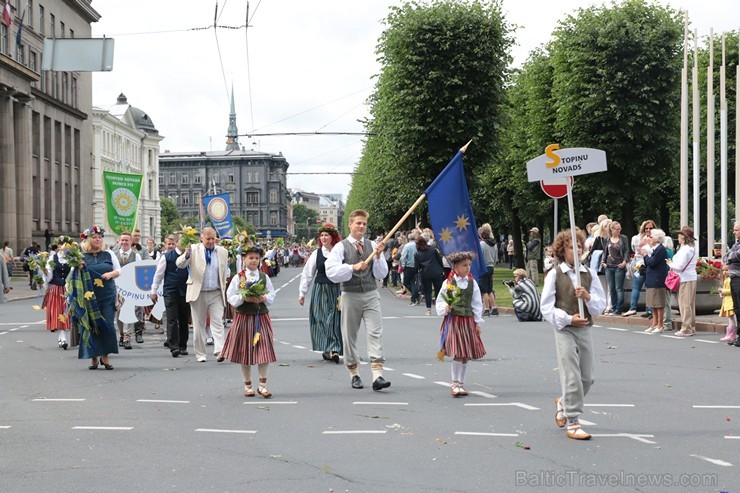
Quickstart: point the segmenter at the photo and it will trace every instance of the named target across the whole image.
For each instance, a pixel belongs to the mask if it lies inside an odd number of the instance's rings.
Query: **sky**
[[[162,137],[161,152],[224,150],[230,107],[230,92],[233,87],[241,146],[269,153],[282,153],[289,163],[288,187],[318,193],[340,193],[346,198],[351,186],[351,173],[362,156],[363,139],[362,135],[250,136],[245,134],[310,132],[361,133],[364,129],[360,121],[370,116],[366,103],[380,69],[375,50],[390,7],[403,4],[398,0],[147,0],[93,0],[93,6],[103,17],[92,25],[93,36],[115,38],[114,71],[93,73],[93,105],[102,106],[113,105],[121,92],[126,95],[130,104],[148,113]],[[515,66],[520,66],[532,50],[549,41],[558,21],[599,2],[580,0],[502,0],[506,21],[517,27],[512,54]],[[707,36],[711,26],[716,34],[737,29],[740,25],[735,0],[658,0],[660,4],[687,11],[692,28],[696,28],[700,37]],[[217,25],[226,27],[213,29],[216,7],[218,11]],[[248,4],[250,24],[245,28]]]

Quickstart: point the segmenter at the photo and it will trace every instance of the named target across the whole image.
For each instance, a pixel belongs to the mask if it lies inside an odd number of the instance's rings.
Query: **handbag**
[[[673,270],[669,270],[669,272],[665,280],[665,286],[670,290],[674,292],[678,292],[680,284],[680,275]],[[691,265],[694,259],[693,254],[692,257],[681,272],[682,274],[690,264]]]

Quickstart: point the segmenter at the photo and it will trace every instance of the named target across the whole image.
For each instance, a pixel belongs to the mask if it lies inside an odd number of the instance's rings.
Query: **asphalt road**
[[[488,356],[471,364],[466,384],[471,396],[455,399],[449,395],[450,363],[435,360],[441,318],[424,316],[425,307],[413,306],[382,289],[388,391],[372,392],[369,364],[360,367],[366,389],[352,390],[346,370],[311,351],[306,308],[297,305],[298,269],[285,269],[272,283],[281,289],[271,309],[278,361],[269,369],[270,400],[243,397],[239,365],[218,362],[196,363],[190,342],[190,355],[174,359],[162,345],[165,336],[146,333],[144,343],[110,358],[116,370],[87,370],[88,360],[78,360],[76,350],[59,350],[55,335],[44,331],[43,312],[33,310],[34,300],[0,304],[0,491],[5,492],[164,492],[168,491],[261,492],[322,492],[635,491],[740,491],[740,396],[737,391],[740,350],[720,343],[714,334],[682,339],[667,335],[643,335],[638,329],[616,326],[595,327],[596,382],[586,400],[584,428],[595,436],[588,442],[570,440],[555,425],[553,399],[559,388],[552,328],[544,323],[519,323],[510,316],[489,317],[482,333]]]

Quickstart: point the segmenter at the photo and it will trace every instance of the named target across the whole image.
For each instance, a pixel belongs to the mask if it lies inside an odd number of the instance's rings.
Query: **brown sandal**
[[[247,397],[253,397],[255,396],[255,392],[252,387],[251,382],[244,382],[244,396]]]
[[[266,378],[260,378],[259,381],[259,385],[257,391],[257,392],[261,396],[266,399],[268,399],[273,395],[267,389],[265,385],[266,383]]]

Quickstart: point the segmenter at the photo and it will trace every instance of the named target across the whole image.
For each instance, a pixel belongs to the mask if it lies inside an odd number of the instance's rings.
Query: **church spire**
[[[229,120],[229,124],[227,132],[226,151],[235,150],[240,150],[238,139],[238,132],[236,122],[236,115],[235,110],[234,95],[233,84],[232,82],[231,99],[230,111]]]

